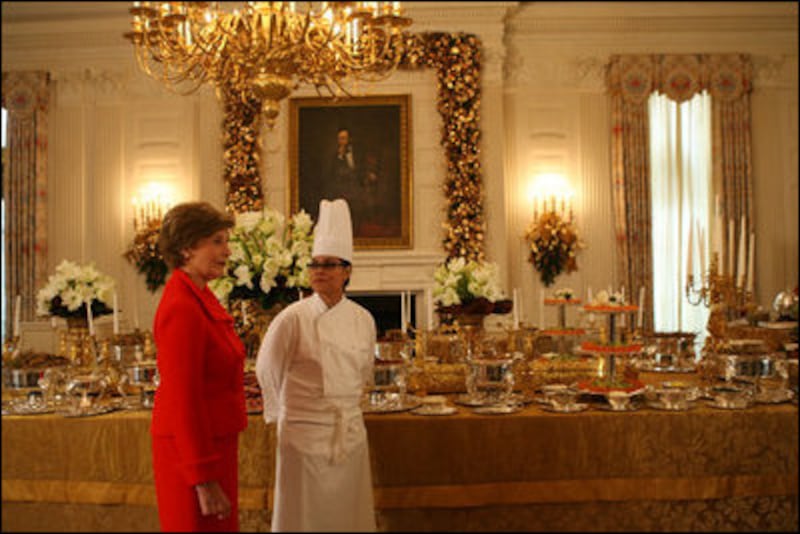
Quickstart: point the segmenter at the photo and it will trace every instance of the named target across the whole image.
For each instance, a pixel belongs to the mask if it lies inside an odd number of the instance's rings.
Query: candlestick
[[[639,295],[639,305],[637,321],[637,327],[642,330],[643,324],[643,316],[645,293],[645,287],[641,285]]]
[[[749,250],[748,260],[747,283],[747,291],[753,294],[754,284],[754,273],[755,239],[755,235],[752,231],[750,235]]]
[[[726,273],[733,278],[734,276],[734,249],[735,251],[734,243],[735,241],[734,236],[735,228],[734,223],[734,219],[730,217],[728,225],[728,260]]]
[[[700,262],[700,269],[701,277],[705,272],[708,266],[706,262],[706,246],[703,229],[700,225],[699,220],[696,220],[696,225],[698,241],[698,245]]]
[[[540,292],[539,305],[539,318],[542,328],[546,327],[545,326],[544,311],[544,306],[545,292],[543,288]]]
[[[691,224],[689,229],[688,244],[688,250],[686,262],[686,276],[688,277],[693,275],[693,233],[694,235],[693,229]]]
[[[21,295],[17,294],[15,300],[14,320],[13,327],[13,337],[18,338],[20,334],[20,325],[21,303]]]
[[[94,333],[93,316],[91,308],[91,300],[88,300],[85,302],[87,314],[87,319],[89,335],[93,337]]]
[[[745,284],[746,274],[745,270],[746,240],[745,219],[743,215],[741,218],[741,223],[739,245],[738,249],[736,277],[740,280],[740,287],[744,288]]]
[[[434,313],[433,300],[433,293],[430,288],[426,293],[427,329],[432,332],[433,328],[433,317]]]
[[[513,302],[512,306],[513,326],[514,330],[519,328],[519,313],[518,296],[518,292],[517,288],[513,288]]]
[[[114,335],[119,335],[119,328],[118,305],[118,299],[116,291],[113,294],[113,331]]]
[[[405,291],[402,291],[400,296],[401,296],[400,318],[401,326],[401,332],[406,334],[406,324],[405,320],[406,316],[406,304]]]

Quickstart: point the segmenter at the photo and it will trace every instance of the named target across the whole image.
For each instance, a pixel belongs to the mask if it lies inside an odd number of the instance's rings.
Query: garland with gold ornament
[[[443,128],[441,140],[447,160],[447,174],[444,185],[444,191],[447,201],[447,218],[443,225],[446,233],[443,245],[448,258],[462,257],[466,259],[480,261],[484,259],[484,243],[485,229],[483,207],[483,186],[478,144],[480,140],[481,66],[480,41],[475,35],[459,33],[424,33],[410,36],[407,45],[403,66],[408,68],[429,67],[436,69],[437,79],[437,108],[443,120]]]

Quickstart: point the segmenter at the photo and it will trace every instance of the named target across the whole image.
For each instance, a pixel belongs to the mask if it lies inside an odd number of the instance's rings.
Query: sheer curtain
[[[701,275],[700,248],[707,252],[710,198],[712,183],[712,107],[710,95],[704,91],[679,104],[660,93],[652,93],[648,101],[650,145],[653,282],[654,306],[653,311],[654,331],[669,332],[697,332],[700,344],[704,338],[709,309],[702,305],[694,306],[689,304],[685,295],[685,283],[689,269],[697,282]],[[687,260],[691,255],[692,264],[687,266]]]

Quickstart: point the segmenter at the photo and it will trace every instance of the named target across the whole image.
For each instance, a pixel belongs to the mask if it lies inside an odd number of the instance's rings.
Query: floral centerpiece
[[[152,219],[136,231],[133,242],[123,255],[128,261],[136,267],[138,273],[145,275],[147,288],[150,292],[154,292],[164,285],[169,269],[158,248],[158,240],[161,224],[161,219]]]
[[[488,262],[479,262],[458,257],[451,259],[437,267],[434,273],[434,280],[433,299],[440,313],[450,316],[461,315],[486,315],[492,313],[507,313],[511,310],[512,302],[505,298],[499,284],[498,268],[496,264]]]
[[[555,211],[549,211],[542,214],[535,220],[527,231],[525,236],[530,246],[530,253],[529,260],[540,275],[541,280],[546,287],[552,285],[556,277],[566,270],[567,274],[577,270],[576,254],[584,245],[579,238],[577,230],[571,218],[565,218]]]
[[[80,265],[70,261],[64,260],[56,267],[55,274],[50,276],[45,286],[38,291],[36,300],[37,308],[36,313],[40,316],[56,316],[71,319],[87,319],[86,303],[90,303],[92,315],[97,316],[112,313],[112,302],[115,283],[111,277],[100,272],[95,268],[94,264]]]
[[[298,299],[300,291],[310,286],[308,265],[311,261],[311,252],[313,243],[312,220],[306,212],[301,210],[287,221],[279,212],[267,208],[262,212],[244,212],[236,215],[236,225],[231,231],[229,243],[231,251],[225,275],[210,282],[209,286],[223,304],[232,299],[252,300],[258,302],[262,309],[268,310],[277,305],[285,305]]]
[[[570,288],[560,288],[554,292],[555,299],[571,300],[575,295],[574,291]]]

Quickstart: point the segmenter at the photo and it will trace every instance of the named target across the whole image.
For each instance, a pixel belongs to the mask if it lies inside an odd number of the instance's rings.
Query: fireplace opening
[[[392,330],[399,330],[401,326],[401,293],[391,294],[384,293],[380,294],[363,294],[361,295],[348,293],[347,297],[369,310],[375,320],[378,339],[382,339],[387,337],[387,331]],[[412,325],[417,324],[416,311],[416,301],[412,293],[410,316],[410,322]]]

